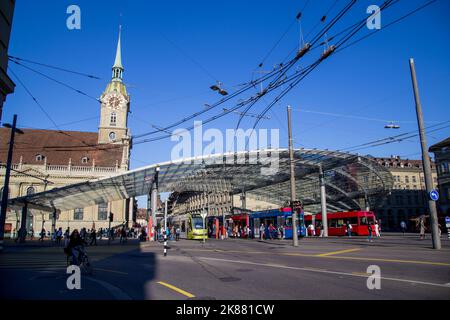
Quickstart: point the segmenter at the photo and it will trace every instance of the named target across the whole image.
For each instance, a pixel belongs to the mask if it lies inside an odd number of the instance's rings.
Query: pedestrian
[[[403,235],[405,235],[406,231],[406,222],[402,220],[400,223],[400,227],[402,230]]]
[[[175,240],[178,241],[179,241],[180,235],[180,229],[178,226],[176,229],[176,236]]]
[[[323,237],[324,235],[323,225],[321,221],[318,226],[320,232],[319,237]]]
[[[127,242],[127,237],[126,230],[123,226],[122,229],[120,231],[120,243],[122,243],[122,244]]]
[[[422,215],[420,218],[419,222],[420,232],[420,238],[421,240],[425,239],[425,217]]]
[[[286,239],[285,238],[285,229],[283,225],[281,225],[280,228],[280,235],[282,240]]]
[[[64,247],[66,248],[68,245],[70,238],[70,228],[68,227],[65,232],[64,235]]]
[[[381,237],[379,230],[379,225],[377,220],[375,220],[375,227],[374,225],[375,229],[375,233],[376,237],[379,237],[377,238]]]
[[[89,245],[97,245],[97,240],[96,242],[97,236],[97,234],[95,228],[93,228],[90,235],[91,236],[91,240]]]
[[[368,240],[369,242],[373,242],[372,238],[372,234],[373,230],[372,222],[369,222],[368,225]]]
[[[44,228],[43,227],[40,234],[40,238],[39,241],[43,242],[46,234],[46,232]]]
[[[311,233],[311,236],[315,236],[315,228],[313,224],[312,223],[309,225],[309,229]]]
[[[264,236],[265,230],[265,226],[263,222],[260,226],[259,230],[260,232],[260,240],[264,240],[265,238],[265,234]]]
[[[32,241],[34,238],[34,230],[32,227],[30,231],[30,237]]]
[[[56,243],[58,246],[62,243],[61,242],[63,236],[62,227],[61,227],[57,230],[56,235]]]
[[[352,233],[352,226],[348,220],[347,219],[346,226],[346,231],[349,238],[351,237]]]

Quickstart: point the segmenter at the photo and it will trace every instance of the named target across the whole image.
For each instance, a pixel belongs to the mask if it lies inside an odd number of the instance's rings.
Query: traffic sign
[[[434,190],[430,191],[429,195],[431,200],[436,201],[439,199],[439,194],[437,190],[433,189]]]
[[[445,218],[446,228],[450,228],[450,217],[446,216]]]

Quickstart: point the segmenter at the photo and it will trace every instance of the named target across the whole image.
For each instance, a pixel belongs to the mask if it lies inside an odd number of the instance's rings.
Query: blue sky
[[[10,55],[50,64],[99,76],[101,81],[34,66],[39,70],[93,96],[99,97],[110,78],[115,52],[119,20],[122,24],[122,51],[125,81],[132,99],[129,123],[132,135],[154,130],[148,123],[165,126],[220,99],[220,95],[208,88],[219,79],[231,93],[236,85],[251,80],[260,62],[294,19],[296,14],[306,1],[269,0],[247,1],[83,1],[17,1],[9,51]],[[411,17],[333,56],[322,64],[267,114],[271,119],[260,122],[260,128],[280,128],[281,147],[287,145],[286,124],[286,104],[293,106],[293,128],[296,145],[311,148],[340,149],[392,135],[417,129],[408,60],[411,56],[415,59],[425,119],[428,125],[449,119],[450,83],[450,23],[447,17],[450,7],[450,1],[440,0]],[[11,67],[60,127],[66,130],[97,131],[100,106],[94,101],[11,63]],[[16,92],[8,97],[4,108],[3,121],[9,121],[17,112],[20,127],[51,128],[52,124],[17,82]],[[133,146],[131,168],[170,159],[170,152],[175,143],[169,139]],[[357,151],[378,156],[401,155],[411,158],[420,158],[418,140],[414,138],[403,142]],[[299,25],[295,24],[267,59],[263,68],[267,70],[284,59],[299,42]],[[302,17],[302,30],[305,36],[335,0],[317,0],[308,2]],[[330,34],[335,33],[366,16],[367,5],[383,3],[375,0],[360,0]],[[425,2],[425,0],[402,0],[382,15],[382,26]],[[66,7],[76,3],[81,9],[81,30],[69,30],[66,26]],[[385,130],[383,122],[342,117],[295,110],[302,108],[310,111],[398,121],[401,130]],[[231,114],[205,126],[222,129],[235,128],[238,115]],[[449,137],[449,128],[428,135],[428,145]],[[348,2],[340,0],[328,16],[332,16]],[[313,51],[306,59],[303,66],[317,58],[320,51]],[[254,119],[247,118],[242,127],[251,128]],[[261,111],[266,103],[258,103],[251,112]],[[71,125],[63,124],[88,118],[92,119]],[[206,118],[219,112],[219,108],[201,117]],[[371,32],[364,28],[360,35]]]

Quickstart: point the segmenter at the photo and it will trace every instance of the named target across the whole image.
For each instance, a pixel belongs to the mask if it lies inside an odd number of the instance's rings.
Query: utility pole
[[[328,237],[328,224],[327,217],[326,196],[325,181],[324,176],[323,169],[321,164],[319,164],[319,173],[320,187],[321,201],[322,221],[323,235],[324,237]]]
[[[165,202],[165,206],[164,219],[164,230],[167,230],[167,217],[168,205],[168,201],[166,198]]]
[[[1,203],[0,218],[0,252],[3,252],[4,230],[6,218],[7,209],[9,193],[9,184],[10,176],[12,161],[15,133],[23,134],[22,130],[16,128],[17,118],[16,113],[13,117],[13,125],[8,124],[4,124],[3,126],[11,129],[7,159],[5,177],[4,183]]]
[[[295,171],[294,156],[293,147],[292,135],[291,116],[291,108],[289,105],[287,108],[288,127],[289,145],[290,169],[290,177],[291,199],[292,222],[293,238],[293,246],[296,247],[298,246],[297,223],[297,214],[294,208],[294,201],[296,201]]]
[[[436,206],[436,202],[431,199],[430,193],[433,189],[433,185],[431,169],[430,158],[429,157],[423,120],[422,108],[420,100],[418,87],[415,69],[414,61],[411,57],[409,61],[414,94],[415,101],[416,107],[416,112],[418,124],[420,140],[422,152],[422,158],[424,171],[425,183],[426,190],[428,197],[428,203],[430,214],[430,222],[432,238],[433,249],[441,249],[441,241],[439,236],[438,223],[437,211]]]

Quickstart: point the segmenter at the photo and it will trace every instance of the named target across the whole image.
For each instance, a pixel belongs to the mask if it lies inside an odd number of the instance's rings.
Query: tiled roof
[[[35,157],[40,154],[46,158],[47,164],[52,165],[68,165],[70,159],[73,166],[92,166],[95,158],[95,166],[102,167],[114,167],[117,161],[120,166],[122,157],[123,147],[120,145],[104,144],[98,145],[98,132],[92,132],[48,130],[22,129],[25,134],[16,134],[13,155],[13,164],[18,164],[22,156],[22,164],[43,164],[45,160],[39,161]],[[0,128],[0,162],[5,163],[7,158],[8,146],[10,134],[10,129],[6,128]],[[81,163],[84,157],[88,158],[88,163]]]

